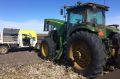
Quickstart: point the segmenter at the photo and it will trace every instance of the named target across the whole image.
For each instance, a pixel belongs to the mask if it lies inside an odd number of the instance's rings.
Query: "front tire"
[[[49,38],[51,38],[54,42],[55,43],[59,42],[58,41],[58,37],[57,32],[56,30],[53,30],[48,33]]]
[[[42,40],[40,47],[40,55],[42,58],[47,59],[53,60],[55,56],[56,47],[54,41],[50,38],[44,38],[46,39]]]
[[[73,34],[72,35],[69,39],[67,45],[67,51],[68,57],[72,63],[72,65],[75,71],[80,72],[78,73],[85,75],[83,76],[91,77],[91,78],[95,77],[102,72],[103,68],[103,67],[105,64],[105,59],[106,55],[105,54],[105,50],[101,40],[94,34],[88,32],[82,31],[78,32],[77,32]]]

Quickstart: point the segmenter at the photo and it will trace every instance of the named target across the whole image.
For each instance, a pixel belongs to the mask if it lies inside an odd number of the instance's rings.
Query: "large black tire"
[[[7,54],[9,49],[8,50],[8,46],[2,45],[0,47],[0,54]]]
[[[46,39],[42,40],[40,47],[40,52],[39,56],[40,56],[45,59],[48,59],[53,60],[55,56],[56,48],[54,41],[50,38],[44,38]]]
[[[71,62],[74,69],[74,70],[87,77],[93,78],[95,77],[103,71],[103,67],[105,64],[105,57],[106,59],[105,49],[102,42],[97,35],[96,35],[92,33],[90,33],[86,31],[79,31],[81,32],[77,32],[73,34],[72,35],[69,39],[67,45],[67,51],[68,57]],[[85,59],[88,57],[90,59]],[[81,46],[82,45],[84,46]]]
[[[115,64],[113,65],[116,65],[119,69],[120,67],[120,34],[116,33],[118,34],[114,34],[112,38],[113,46],[115,50],[114,55],[112,58],[113,60],[112,61],[114,62],[111,62]]]
[[[48,33],[48,37],[52,39],[54,42],[56,46],[56,50],[57,49],[61,48],[59,46],[59,37],[56,30],[53,30]]]
[[[53,30],[51,31],[50,31],[48,35],[50,39],[51,38],[54,42],[55,43],[59,42],[58,41],[58,38],[57,31]]]

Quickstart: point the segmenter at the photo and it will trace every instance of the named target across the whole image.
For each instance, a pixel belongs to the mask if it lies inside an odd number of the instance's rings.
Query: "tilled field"
[[[35,52],[23,51],[17,51],[19,52],[15,52],[4,55],[0,55],[0,79],[86,79],[86,78],[80,75],[79,75],[73,71],[71,67],[66,68],[64,65],[60,65],[60,63],[58,66],[58,63],[56,64],[50,61],[44,60],[39,58]],[[98,79],[120,79],[120,74],[119,76],[120,71],[119,69],[115,71],[105,75],[97,78]]]
[[[0,79],[86,79],[86,78],[79,75],[73,71],[71,67],[67,68],[66,67],[62,65],[54,64],[53,62],[45,60],[40,59],[35,52],[21,51],[22,52],[17,52],[11,53],[4,55],[0,55]]]

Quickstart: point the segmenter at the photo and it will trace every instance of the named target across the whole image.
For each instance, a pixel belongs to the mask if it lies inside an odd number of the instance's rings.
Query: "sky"
[[[37,33],[44,33],[46,32],[43,32],[44,20],[46,18],[50,18],[63,19],[63,18],[60,14],[60,9],[65,5],[73,5],[78,1],[80,1],[84,3],[87,2],[92,2],[90,1],[102,4],[104,4],[104,0],[0,0],[0,28],[8,27],[12,28],[27,29],[31,29],[37,31]],[[107,24],[119,24],[120,26],[120,8],[119,10],[120,6],[120,0],[106,0],[106,2],[105,4],[110,7],[109,11],[105,14],[107,14],[106,20]]]

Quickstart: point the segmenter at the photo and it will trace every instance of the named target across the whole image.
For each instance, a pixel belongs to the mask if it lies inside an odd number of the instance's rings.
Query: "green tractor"
[[[108,11],[109,6],[108,8],[107,6],[93,3],[85,3],[83,4],[79,2],[74,6],[65,6],[64,9],[61,9],[61,14],[67,16],[65,21],[60,20],[56,19],[45,19],[44,26],[44,31],[49,31],[48,36],[48,37],[43,40],[42,40],[40,48],[40,53],[39,53],[42,58],[53,60],[60,60],[61,58],[65,58],[67,62],[71,62],[74,70],[88,77],[95,77],[103,71],[103,70],[106,66],[106,64],[109,64],[113,66],[120,67],[120,42],[120,36],[119,32],[118,25],[110,25],[106,26],[105,23],[105,12]]]

